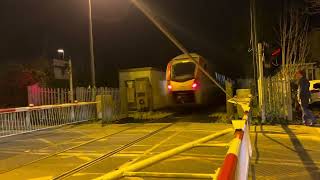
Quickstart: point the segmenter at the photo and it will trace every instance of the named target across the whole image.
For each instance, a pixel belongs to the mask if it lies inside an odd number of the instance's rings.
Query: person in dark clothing
[[[314,125],[316,121],[316,119],[312,112],[309,108],[309,101],[311,97],[311,94],[309,90],[310,84],[308,80],[306,79],[304,71],[299,71],[296,73],[296,77],[298,81],[298,91],[297,95],[299,103],[301,108],[302,114],[302,119],[304,124],[306,125]],[[308,120],[310,120],[312,121],[308,124]]]

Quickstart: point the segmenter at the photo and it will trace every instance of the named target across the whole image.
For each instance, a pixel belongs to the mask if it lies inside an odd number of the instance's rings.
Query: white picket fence
[[[36,86],[28,86],[28,103],[31,104],[39,106],[39,105],[60,104],[68,103],[69,101],[69,90],[64,88],[44,88],[34,85]]]
[[[94,92],[92,88],[80,87],[76,87],[74,90],[74,100],[77,102],[96,102],[98,107],[97,109],[98,115],[97,119],[102,119],[104,123],[107,122],[107,123],[115,121],[124,118],[128,116],[127,109],[127,105],[126,92],[120,92],[118,88],[112,88],[104,87],[96,88]],[[65,104],[69,103],[69,90],[60,88],[44,88],[37,86],[29,86],[28,89],[28,96],[29,104],[33,104],[35,106],[52,105]]]
[[[97,88],[94,93],[98,96],[94,96],[92,89],[80,87],[74,89],[75,95],[77,102],[73,103],[68,103],[67,89],[33,87],[28,89],[29,97],[29,103],[34,105],[27,107],[23,107],[4,109],[0,109],[0,138],[2,137],[20,134],[64,125],[69,124],[83,122],[97,119],[101,119],[103,123],[110,123],[128,117],[127,109],[126,92],[121,96],[119,89],[111,88]]]
[[[28,89],[28,103],[36,106],[43,105],[48,105],[59,104],[70,103],[70,94],[69,89],[63,88],[44,88],[36,85],[34,86],[29,86]],[[118,93],[119,93],[117,88],[110,88],[104,87],[96,88],[94,92],[92,88],[81,87],[77,87],[74,89],[74,93],[73,95],[75,100],[79,102],[91,102],[95,101],[97,95],[110,95],[114,96]]]
[[[97,119],[97,102],[83,102],[81,103],[73,103],[57,105],[48,105],[29,107],[23,107],[4,109],[0,109],[0,138],[3,137],[25,133],[35,131],[41,130],[64,125],[69,124],[78,123],[87,121]]]
[[[278,120],[282,119],[283,120],[291,120],[293,119],[292,115],[293,111],[292,106],[292,98],[291,91],[290,80],[286,78],[283,78],[279,73],[278,75],[271,77],[265,78],[265,99],[266,117],[268,121]]]

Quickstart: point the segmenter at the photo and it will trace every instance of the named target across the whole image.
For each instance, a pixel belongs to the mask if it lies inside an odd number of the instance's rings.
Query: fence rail
[[[2,137],[20,134],[58,126],[75,123],[91,120],[96,118],[96,102],[87,102],[83,103],[64,104],[58,105],[50,105],[30,107],[25,107],[5,109],[0,109],[0,137]]]

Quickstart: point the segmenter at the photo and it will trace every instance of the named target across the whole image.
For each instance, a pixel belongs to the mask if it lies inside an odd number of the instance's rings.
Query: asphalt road
[[[211,112],[182,112],[170,117],[148,123],[137,123],[109,124],[103,125],[99,122],[67,126],[61,128],[42,131],[0,139],[0,179],[52,179],[61,175],[68,179],[91,179],[120,168],[158,154],[213,133],[232,127],[230,124],[208,123],[212,120],[206,116]],[[251,160],[250,173],[250,179],[319,179],[320,154],[319,145],[320,127],[291,126],[252,126],[250,135],[252,144],[253,156]],[[203,173],[212,173],[221,166],[228,147],[197,147],[143,169],[143,171],[156,172]],[[230,133],[215,139],[211,143],[228,143],[234,135]],[[100,157],[105,157],[87,166],[82,166]],[[127,179],[143,179],[141,178],[123,178]]]
[[[67,179],[88,179],[100,176],[105,173],[116,169],[136,158],[144,159],[159,153],[227,128],[231,127],[231,125],[219,124],[197,123],[182,123],[166,123],[130,124],[112,124],[104,126],[95,123],[63,128],[1,139],[0,146],[1,157],[0,162],[0,177],[4,179],[51,179],[60,175],[105,154],[112,152],[135,140],[145,136],[154,131],[163,128],[158,132],[113,154],[101,161],[70,175]],[[190,150],[147,168],[146,171],[177,172],[213,173],[221,164],[227,149],[226,147],[203,147]],[[232,137],[231,133],[215,140],[219,142],[228,142]],[[87,144],[87,142],[98,138],[102,138]]]

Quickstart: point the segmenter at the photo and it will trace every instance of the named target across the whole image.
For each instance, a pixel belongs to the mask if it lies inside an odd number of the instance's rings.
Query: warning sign
[[[69,79],[68,66],[68,61],[61,60],[55,59],[54,59],[53,60],[54,75],[56,79],[68,80]]]

